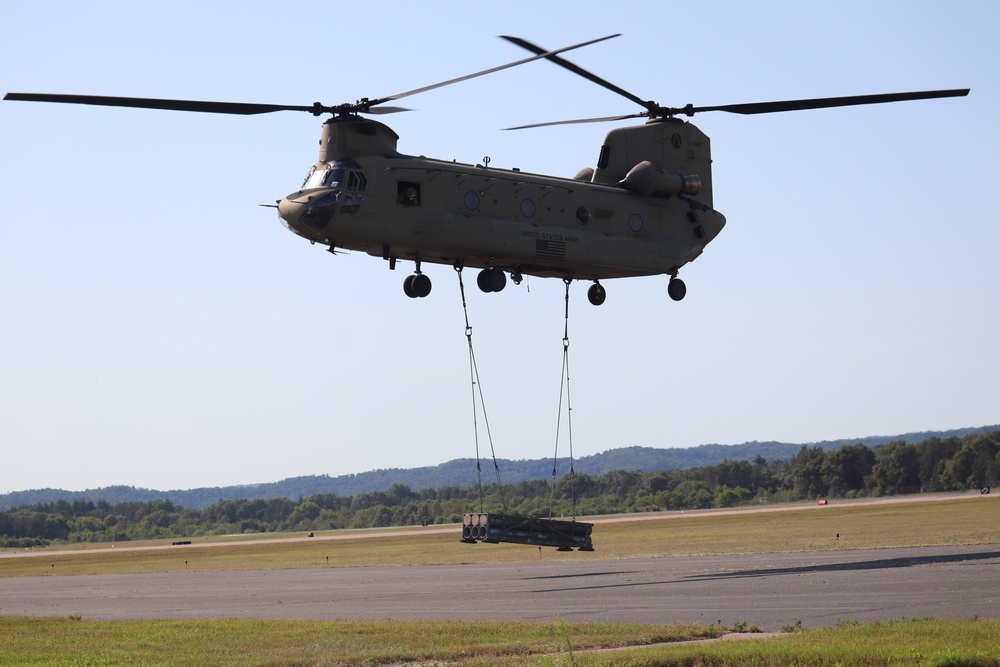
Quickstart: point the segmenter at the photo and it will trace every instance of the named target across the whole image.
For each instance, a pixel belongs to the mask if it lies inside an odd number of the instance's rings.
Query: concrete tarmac
[[[631,622],[648,624],[746,622],[771,632],[799,620],[804,627],[830,626],[846,620],[871,621],[930,616],[949,619],[1000,618],[1000,545],[675,558],[563,561],[542,558],[539,562],[485,565],[384,567],[72,576],[0,577],[0,615],[67,616],[78,613],[86,620],[252,618],[339,619],[442,619],[551,621],[560,616],[570,622]]]

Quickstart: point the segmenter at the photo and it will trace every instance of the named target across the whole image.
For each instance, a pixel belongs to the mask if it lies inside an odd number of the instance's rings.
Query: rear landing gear
[[[595,306],[600,306],[605,302],[607,294],[605,288],[596,281],[588,290],[587,296],[591,304]]]
[[[681,279],[674,277],[669,280],[667,291],[671,299],[675,301],[680,301],[686,296],[686,285]]]

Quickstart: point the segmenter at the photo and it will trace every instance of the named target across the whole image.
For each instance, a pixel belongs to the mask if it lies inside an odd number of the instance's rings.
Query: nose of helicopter
[[[286,197],[277,202],[278,215],[284,225],[291,231],[298,232],[298,219],[305,207],[303,202]]]
[[[321,237],[320,232],[328,225],[334,214],[335,206],[338,201],[337,192],[312,192],[305,194],[297,192],[278,201],[278,215],[289,230],[311,240],[317,240]]]

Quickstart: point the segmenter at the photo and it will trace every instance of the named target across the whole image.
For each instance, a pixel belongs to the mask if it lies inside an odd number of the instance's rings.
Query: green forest
[[[858,443],[831,450],[804,446],[789,460],[768,461],[759,455],[751,461],[735,460],[707,466],[645,472],[617,470],[597,475],[570,473],[553,482],[543,479],[522,481],[512,484],[463,488],[448,486],[415,491],[405,484],[395,483],[386,491],[364,492],[349,496],[318,494],[294,500],[287,498],[222,500],[201,509],[186,508],[167,500],[112,503],[104,501],[66,500],[15,507],[0,513],[0,548],[25,548],[59,543],[110,542],[158,538],[186,538],[203,536],[458,523],[465,512],[482,511],[531,516],[582,516],[650,511],[718,508],[823,498],[849,498],[989,488],[1000,478],[1000,431],[940,439],[935,437],[911,444],[901,440],[873,447]]]

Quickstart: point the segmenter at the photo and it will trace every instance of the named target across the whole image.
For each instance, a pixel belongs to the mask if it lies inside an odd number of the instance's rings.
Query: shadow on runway
[[[927,565],[987,560],[1000,558],[1000,550],[976,553],[934,555],[880,559],[861,561],[814,564],[790,567],[757,569],[689,576],[684,581],[696,581],[719,580],[738,578],[791,575],[809,573],[847,571],[891,569]]]
[[[636,574],[638,571],[631,571],[597,572],[551,575],[531,577],[526,577],[525,580],[563,579],[569,578],[598,576],[621,575]]]
[[[630,587],[677,584],[704,581],[722,581],[742,578],[780,576],[828,572],[890,569],[929,565],[1000,559],[1000,550],[975,553],[952,554],[889,558],[869,560],[805,565],[789,567],[755,569],[684,576],[673,580],[649,581],[633,581],[566,588],[537,590],[532,592],[545,593]],[[632,572],[618,572],[594,574],[632,574]],[[560,577],[536,577],[549,579],[564,578]],[[565,576],[587,576],[578,574]]]

